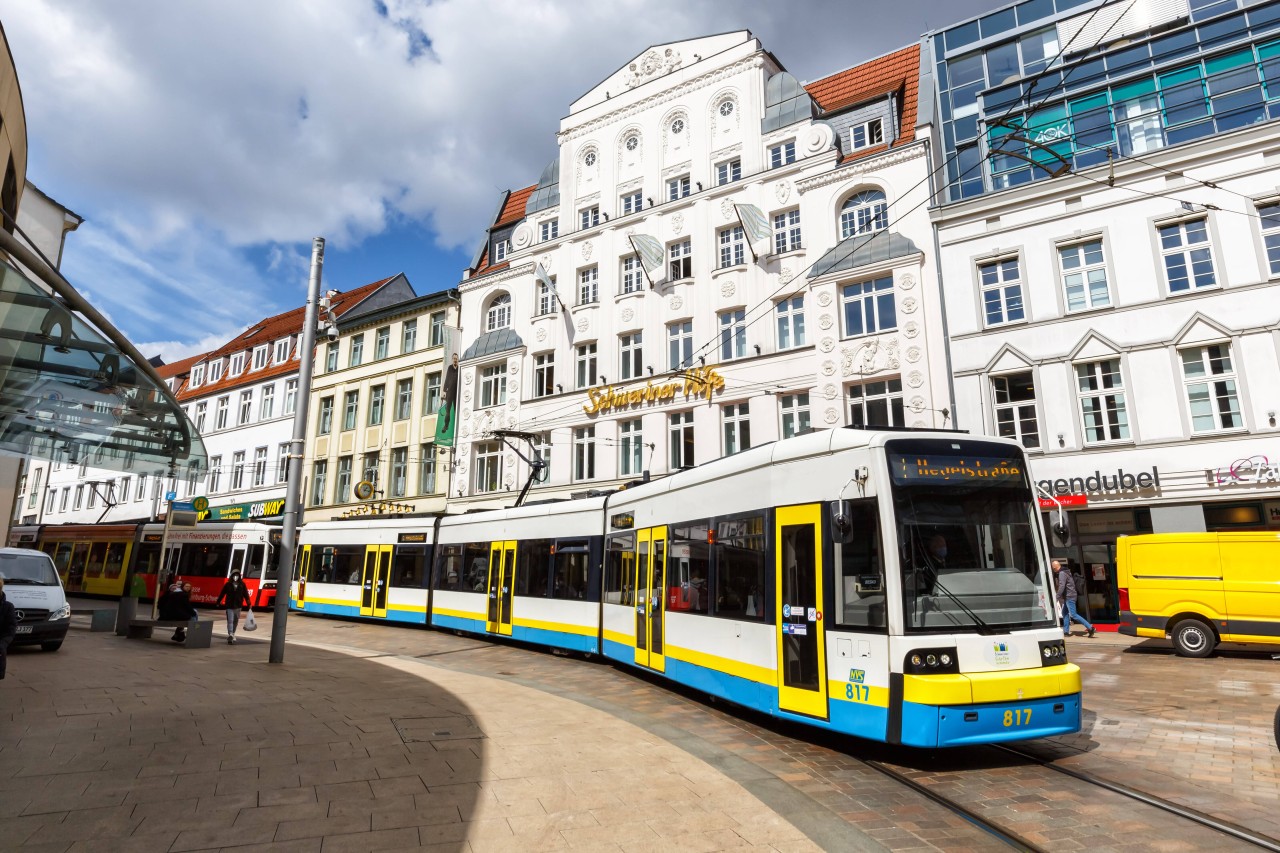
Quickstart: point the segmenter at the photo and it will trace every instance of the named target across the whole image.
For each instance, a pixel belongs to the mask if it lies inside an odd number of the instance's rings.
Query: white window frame
[[[879,189],[867,189],[856,193],[844,201],[841,207],[839,217],[839,238],[843,240],[858,234],[869,234],[889,228],[887,195]]]
[[[510,327],[512,315],[512,298],[510,293],[501,293],[494,297],[487,306],[485,314],[485,331],[490,332]]]
[[[1027,321],[1022,274],[1022,259],[1016,255],[980,262],[977,267],[981,306],[984,329]],[[993,319],[993,310],[998,304],[999,310],[999,319]],[[1013,274],[1009,274],[1011,264]]]
[[[668,413],[669,470],[676,471],[684,467],[692,467],[695,463],[697,449],[694,430],[694,413],[691,409],[682,412]]]
[[[691,178],[689,174],[683,174],[668,179],[666,183],[667,191],[667,202],[678,201],[691,195]]]
[[[350,341],[348,367],[356,367],[363,363],[364,338],[364,334],[360,333],[351,337]]]
[[[1208,217],[1203,216],[1156,224],[1156,236],[1160,246],[1162,266],[1168,295],[1173,296],[1219,288],[1220,284],[1216,268]],[[1175,258],[1180,258],[1185,275],[1180,278],[1174,278]],[[1208,266],[1207,281],[1201,281],[1205,271],[1196,272],[1195,264],[1207,262]],[[1175,280],[1186,282],[1183,286],[1175,288]],[[1191,242],[1193,232],[1202,239]],[[1171,244],[1174,236],[1178,244]],[[1188,226],[1200,226],[1193,230]]]
[[[775,303],[775,327],[777,336],[776,343],[778,350],[786,350],[806,346],[805,327],[804,294],[800,293],[785,298]]]
[[[534,355],[533,397],[546,397],[555,393],[554,375],[555,361],[555,351],[542,352]]]
[[[274,397],[275,385],[272,383],[261,387],[259,411],[259,420],[263,421],[271,419],[274,414]]]
[[[367,426],[381,426],[385,419],[385,398],[386,384],[381,384],[370,387],[370,396]]]
[[[286,379],[283,411],[282,415],[289,415],[294,413],[296,407],[298,386],[298,379]]]
[[[643,208],[643,190],[635,190],[635,191],[624,194],[619,198],[619,215],[624,216],[633,213],[640,212]]]
[[[417,323],[416,317],[403,321],[402,326],[402,339],[401,354],[408,354],[416,351]]]
[[[327,481],[327,460],[321,459],[315,461],[313,468],[311,496],[311,506],[323,506],[325,501]]]
[[[598,379],[598,349],[595,341],[577,345],[575,349],[575,371],[576,387],[580,389],[587,388],[595,385]]]
[[[279,364],[287,362],[290,350],[291,338],[286,338],[275,342],[273,358],[274,363]]]
[[[333,395],[329,395],[319,399],[319,403],[317,411],[317,436],[323,436],[332,434],[335,403],[335,399]]]
[[[339,342],[335,341],[331,341],[326,344],[326,349],[325,372],[330,373],[335,372],[338,368]]]
[[[785,166],[795,162],[796,158],[796,143],[794,138],[774,145],[769,147],[768,160],[771,169]]]
[[[505,260],[510,250],[510,239],[503,239],[501,240],[495,240],[493,244],[494,249],[492,263],[498,263]]]
[[[1026,449],[1036,449],[1043,446],[1040,428],[1040,415],[1034,389],[1036,385],[1034,374],[1031,370],[990,376],[994,421],[997,435],[1019,441]],[[1020,396],[1015,399],[1013,383],[1022,377],[1027,377],[1026,387],[1031,389],[1031,397]]]
[[[255,348],[253,352],[252,363],[252,370],[256,371],[264,369],[267,364],[269,351],[269,347],[265,344]]]
[[[741,224],[729,226],[719,230],[717,237],[719,248],[719,268],[723,269],[746,264],[746,247],[745,232]]]
[[[718,187],[724,185],[741,180],[742,173],[741,168],[741,159],[736,157],[717,163],[715,167]]]
[[[246,455],[246,451],[237,451],[233,453],[232,462],[232,467],[230,479],[230,491],[241,491],[244,487],[244,482]]]
[[[883,118],[874,118],[850,127],[849,132],[850,150],[853,151],[884,144],[884,123]]]
[[[1073,364],[1073,371],[1077,394],[1077,406],[1085,445],[1096,445],[1126,441],[1130,439],[1128,412],[1120,356],[1111,358]]]
[[[198,365],[192,368],[190,383],[191,388],[199,387],[204,382],[205,370],[205,365]]]
[[[890,377],[885,379],[877,379],[848,385],[845,390],[846,410],[850,425],[862,427],[875,426],[905,426],[905,417],[906,413],[901,377]],[[873,414],[879,411],[882,406],[885,424],[873,423]]]
[[[558,218],[553,218],[544,220],[539,223],[540,237],[540,242],[545,243],[558,237]]]
[[[253,465],[252,486],[257,487],[264,486],[266,482],[267,460],[267,455],[268,449],[266,446],[256,447]]]
[[[207,403],[202,401],[195,404],[195,412],[194,423],[197,432],[203,432],[205,426],[207,413]]]
[[[501,443],[497,442],[480,442],[475,444],[474,464],[475,476],[474,487],[477,494],[485,494],[499,491],[502,487],[502,470],[503,464]]]
[[[669,244],[667,253],[669,278],[672,282],[692,278],[692,262],[691,239],[687,238]]]
[[[642,265],[638,255],[629,255],[620,260],[621,275],[620,273],[621,291],[624,294],[643,292],[645,283],[645,277]]]
[[[888,274],[869,280],[845,283],[840,286],[840,301],[842,332],[844,338],[859,337],[897,330],[897,307],[892,275]],[[851,314],[856,314],[862,328],[853,328]]]
[[[1280,277],[1280,199],[1273,199],[1257,204],[1257,213],[1259,218],[1261,238],[1269,276],[1273,278]]]
[[[430,495],[438,492],[438,473],[436,456],[434,444],[422,444],[420,448],[419,475],[419,495]]]
[[[780,419],[780,436],[784,439],[793,437],[806,431],[811,427],[810,398],[809,392],[796,392],[779,395]]]
[[[239,352],[232,355],[230,358],[229,376],[239,376],[244,372],[246,357],[245,352]]]
[[[579,209],[579,216],[580,230],[586,230],[590,228],[598,226],[600,222],[600,214],[598,205],[593,205]]]
[[[573,434],[573,445],[574,449],[573,464],[573,482],[579,482],[588,481],[596,479],[596,429],[594,425],[575,427]]]
[[[278,444],[277,463],[277,483],[282,483],[287,482],[289,474],[289,460],[290,442],[286,442]]]
[[[773,219],[774,254],[781,254],[792,251],[797,251],[803,248],[800,209],[796,208],[774,214]]]
[[[726,361],[745,357],[747,352],[745,309],[731,309],[718,312],[719,336],[719,348],[721,360]]]
[[[338,457],[335,475],[335,490],[334,497],[337,504],[346,503],[351,500],[351,489],[354,472],[354,459],[350,454]]]
[[[375,333],[374,359],[375,361],[387,358],[389,354],[390,334],[390,326],[385,326],[377,329]]]
[[[439,411],[442,401],[442,382],[443,376],[441,372],[426,373],[426,379],[424,395],[424,415],[433,415]]]
[[[348,390],[344,393],[343,412],[343,418],[341,427],[341,431],[350,431],[355,429],[358,424],[358,415],[360,392],[357,388],[353,390]]]
[[[214,427],[215,430],[221,430],[226,428],[229,414],[229,396],[223,396],[218,398],[215,412]]]
[[[556,298],[552,291],[552,288],[544,282],[539,282],[538,287],[538,316],[545,316],[555,313],[557,306]],[[551,279],[553,284],[555,283],[554,275]]]
[[[409,419],[412,415],[413,407],[412,403],[414,379],[410,377],[397,380],[396,389],[396,399],[393,420],[400,421]]]
[[[490,408],[506,404],[507,397],[507,369],[505,361],[484,366],[480,368],[479,394],[477,402],[477,408]]]
[[[636,418],[619,421],[619,476],[635,476],[641,474],[644,469],[643,464],[643,452],[644,448],[643,431],[643,418]]]
[[[668,370],[674,370],[686,369],[692,365],[693,341],[692,320],[683,320],[667,324],[668,357],[669,361]]]
[[[222,469],[222,457],[219,455],[210,458],[210,463],[208,479],[208,489],[211,494],[217,494],[220,490],[220,484]],[[139,495],[144,490],[145,480],[140,475],[139,484]]]
[[[1243,372],[1236,368],[1230,343],[1222,342],[1178,349],[1178,355],[1183,387],[1183,398],[1193,434],[1203,434],[1240,431],[1245,428],[1238,378]],[[1196,395],[1209,410],[1197,415],[1196,407],[1197,399],[1193,399],[1193,390],[1203,385],[1203,392]],[[1194,363],[1204,372],[1197,375],[1188,374],[1188,369],[1194,361],[1187,357],[1195,353]],[[1196,428],[1197,417],[1211,419],[1211,426]],[[1224,416],[1231,417],[1236,423],[1222,424]]]
[[[217,359],[209,364],[209,384],[215,383],[221,379],[223,372],[223,363],[222,359]]]
[[[403,447],[392,448],[391,455],[389,492],[392,498],[401,498],[407,496],[408,488],[408,447]]]
[[[1111,300],[1104,242],[1101,236],[1058,245],[1057,249],[1063,298],[1067,313],[1073,313],[1111,306]],[[1100,282],[1101,290],[1096,287]]]
[[[252,390],[246,390],[241,392],[239,402],[237,420],[237,425],[244,425],[250,422],[252,414],[253,394]]]
[[[721,408],[721,412],[723,443],[723,456],[735,455],[751,448],[749,401],[745,400],[737,403],[724,404]]]
[[[442,346],[444,341],[444,332],[446,320],[446,312],[442,311],[430,314],[430,325],[428,347],[434,347]]]
[[[578,305],[596,304],[599,300],[599,270],[598,265],[592,265],[578,270]]]
[[[643,372],[643,333],[639,331],[619,335],[619,380],[624,381],[642,378]]]

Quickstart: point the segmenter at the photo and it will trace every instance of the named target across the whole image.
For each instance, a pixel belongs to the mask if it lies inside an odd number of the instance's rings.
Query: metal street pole
[[[304,317],[297,397],[292,438],[289,449],[286,499],[283,517],[283,531],[277,581],[269,659],[269,663],[283,663],[287,619],[292,588],[301,501],[301,489],[309,400],[311,390],[321,276],[325,241],[322,237],[314,237],[308,294]]]

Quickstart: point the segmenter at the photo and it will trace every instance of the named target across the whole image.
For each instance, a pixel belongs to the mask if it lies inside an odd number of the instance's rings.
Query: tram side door
[[[486,630],[493,633],[512,635],[512,598],[514,586],[516,566],[516,541],[496,541],[491,544],[491,550],[488,580],[488,607],[486,623]]]
[[[665,671],[665,639],[667,530],[666,526],[637,530],[636,573],[636,640],[635,663],[660,672]]]
[[[306,599],[306,586],[309,574],[312,552],[312,546],[308,545],[302,548],[299,558],[297,593],[295,599],[298,609],[305,609]]]
[[[779,710],[825,719],[828,715],[827,685],[822,606],[823,596],[821,554],[821,505],[815,504],[778,508],[775,519],[776,601],[776,622],[778,626]]]
[[[360,616],[386,617],[387,612],[387,598],[392,546],[370,546],[366,548],[362,579]]]

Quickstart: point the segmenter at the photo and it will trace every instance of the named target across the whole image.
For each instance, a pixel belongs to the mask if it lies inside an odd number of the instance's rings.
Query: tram
[[[753,449],[605,496],[432,518],[307,524],[302,531],[299,576],[291,595],[299,611],[403,622],[593,654],[773,716],[871,739],[920,747],[940,747],[1044,737],[1077,731],[1082,723],[1079,667],[1069,663],[1055,608],[1039,517],[1023,451],[1015,442],[948,432],[872,431],[844,428],[811,433]],[[399,584],[396,558],[409,568]]]
[[[160,551],[165,532],[163,523],[138,523],[130,524],[79,524],[14,526],[10,531],[9,546],[36,548],[51,556],[68,593],[90,596],[119,598],[126,593],[126,578],[133,573],[136,592],[144,597],[153,597],[161,563]],[[204,522],[193,528],[171,527],[162,572],[174,574],[193,583],[192,602],[198,604],[213,604],[231,572],[241,571],[255,607],[268,607],[274,601],[279,555],[281,527],[253,522]]]

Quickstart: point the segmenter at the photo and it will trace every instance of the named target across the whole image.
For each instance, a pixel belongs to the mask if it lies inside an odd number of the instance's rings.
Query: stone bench
[[[91,608],[71,607],[71,615],[90,615],[90,632],[105,632],[113,630],[116,619],[116,610],[101,608]]]
[[[210,648],[212,643],[213,620],[155,620],[134,618],[128,622],[127,635],[128,639],[144,639],[151,638],[154,628],[186,628],[186,636],[183,646],[187,648]]]

